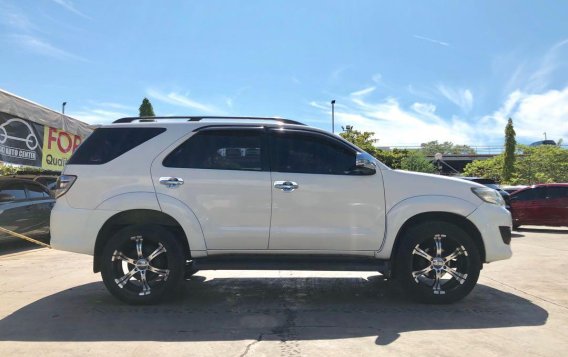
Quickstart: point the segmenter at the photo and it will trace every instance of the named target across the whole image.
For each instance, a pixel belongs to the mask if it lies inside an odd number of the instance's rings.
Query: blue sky
[[[294,119],[329,130],[331,113],[330,100],[336,99],[336,132],[343,125],[354,125],[355,129],[374,131],[380,145],[416,145],[429,140],[449,140],[459,144],[482,145],[502,145],[506,118],[513,117],[519,142],[527,143],[545,138],[568,140],[568,1],[293,1],[156,1],[0,0],[0,88],[57,110],[67,101],[67,114],[90,123],[107,123],[119,117],[136,115],[142,98],[149,97],[157,115],[198,115],[202,114],[276,116]]]

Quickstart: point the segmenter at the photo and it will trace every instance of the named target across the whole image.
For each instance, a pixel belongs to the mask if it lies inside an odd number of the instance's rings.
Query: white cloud
[[[350,95],[354,97],[359,97],[364,96],[373,92],[374,90],[375,92],[376,87],[373,86],[354,92],[353,91]]]
[[[135,116],[139,113],[126,112],[120,111],[116,111],[111,109],[99,108],[87,108],[77,111],[71,111],[66,114],[72,117],[93,125],[100,124],[109,124],[116,120],[120,118],[127,117]]]
[[[552,90],[539,94],[529,94],[524,92],[518,91],[511,93],[503,105],[495,112],[482,118],[480,125],[488,135],[504,135],[504,127],[509,117],[513,119],[515,130],[517,134],[517,140],[523,142],[527,142],[539,140],[543,139],[543,133],[546,132],[548,137],[555,140],[562,138],[568,138],[568,86],[561,90]]]
[[[67,10],[73,13],[82,17],[90,19],[91,18],[78,10],[70,0],[54,0],[52,1],[61,6]]]
[[[26,50],[42,55],[54,58],[68,60],[75,60],[86,61],[86,59],[61,49],[39,38],[29,35],[22,35],[12,34],[10,35],[3,36],[3,38],[16,45]]]
[[[200,112],[210,114],[220,114],[223,112],[214,106],[202,103],[192,99],[182,94],[174,92],[165,93],[157,90],[152,89],[148,89],[147,93],[150,97],[166,103],[174,105],[188,108],[200,111]]]
[[[449,43],[442,41],[438,40],[423,36],[417,35],[413,35],[413,37],[417,39],[426,41],[437,44],[442,46],[449,47],[450,45]]]
[[[469,113],[473,106],[474,98],[472,92],[468,89],[454,89],[441,84],[437,86],[437,88],[441,94],[453,103],[462,109],[465,113]]]
[[[452,141],[456,143],[472,143],[473,136],[469,134],[474,132],[467,123],[457,118],[446,122],[436,114],[436,108],[433,104],[425,103],[413,103],[409,109],[404,108],[396,98],[388,98],[378,102],[367,102],[362,97],[352,97],[342,99],[346,106],[336,109],[335,117],[337,127],[349,125],[353,125],[357,130],[375,132],[375,136],[379,139],[378,146],[415,146],[421,143],[433,140]],[[323,110],[329,115],[329,109],[324,103],[310,102],[311,106]]]
[[[375,132],[379,146],[417,146],[421,143],[433,140],[450,141],[457,144],[480,145],[502,145],[505,125],[509,117],[513,118],[518,142],[527,144],[534,141],[542,140],[544,131],[550,139],[568,138],[568,86],[561,90],[551,90],[538,94],[531,94],[519,91],[512,92],[499,109],[490,115],[468,119],[457,116],[443,118],[437,112],[437,107],[433,103],[415,102],[405,108],[396,98],[391,97],[378,101],[368,101],[363,97],[350,95],[339,99],[342,104],[339,108],[336,104],[335,118],[337,127],[352,125],[358,130]],[[309,105],[322,111],[326,116],[330,115],[330,107],[327,103],[312,101]]]

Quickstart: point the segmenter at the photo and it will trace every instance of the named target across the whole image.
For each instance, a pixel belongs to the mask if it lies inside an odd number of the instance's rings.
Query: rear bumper
[[[481,234],[485,248],[485,261],[490,262],[507,259],[512,256],[512,252],[510,244],[505,243],[507,239],[502,234],[503,228],[499,227],[506,227],[510,231],[512,224],[511,213],[503,207],[492,204],[483,203],[471,214],[467,217],[479,230]]]
[[[51,212],[50,222],[51,238],[51,246],[55,249],[85,254],[94,255],[94,249],[96,240],[99,230],[108,219],[118,212],[113,211],[82,209],[71,208],[68,203],[64,195],[57,200],[56,204]]]

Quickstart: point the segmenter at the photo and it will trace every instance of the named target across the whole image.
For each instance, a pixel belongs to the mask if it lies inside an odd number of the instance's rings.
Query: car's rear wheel
[[[103,250],[101,258],[101,272],[103,280],[107,288],[114,296],[123,301],[132,304],[150,304],[158,302],[163,298],[173,293],[183,277],[184,269],[184,258],[183,249],[172,233],[162,227],[153,225],[137,225],[124,228],[117,232],[108,242]]]
[[[395,258],[395,277],[404,291],[413,299],[422,302],[443,304],[457,301],[468,295],[477,283],[481,267],[481,261],[477,247],[470,236],[456,225],[444,222],[427,222],[412,227],[405,232]]]

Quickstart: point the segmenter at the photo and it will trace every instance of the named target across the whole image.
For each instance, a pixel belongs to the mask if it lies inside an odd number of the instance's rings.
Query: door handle
[[[176,177],[160,177],[159,181],[160,183],[161,184],[166,186],[169,188],[174,188],[177,186],[183,185],[184,181],[182,178]]]
[[[296,182],[290,181],[275,181],[274,184],[274,188],[279,189],[285,192],[291,192],[299,188],[299,186]]]

